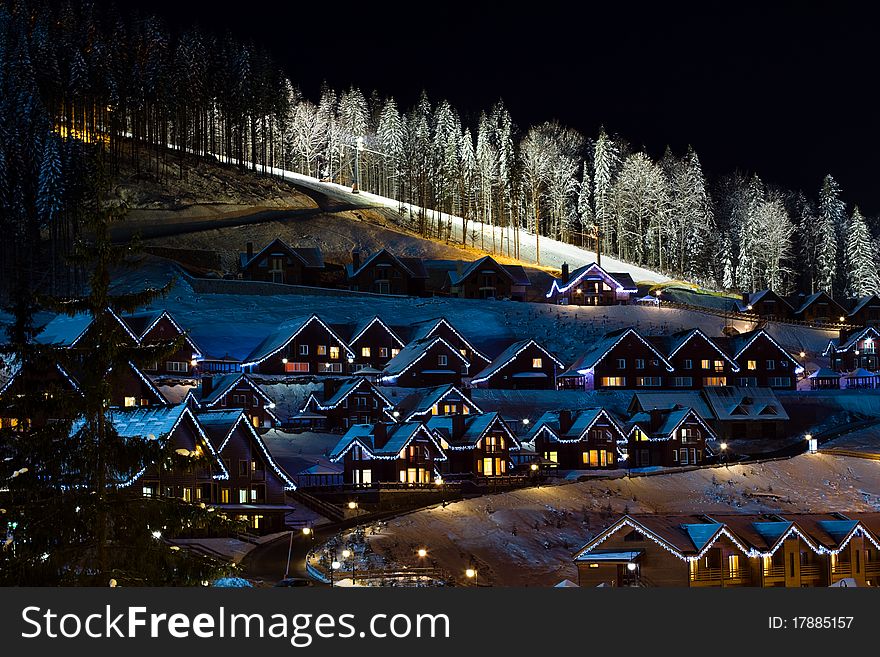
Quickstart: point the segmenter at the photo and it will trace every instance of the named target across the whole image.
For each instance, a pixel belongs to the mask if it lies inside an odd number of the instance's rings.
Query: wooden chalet
[[[877,513],[831,514],[699,515],[637,514],[624,515],[598,534],[572,556],[578,570],[579,585],[583,587],[609,586],[672,587],[823,587],[838,585],[844,580],[860,587],[880,585],[880,545]]]
[[[872,372],[880,372],[880,359],[878,355],[877,344],[880,339],[880,328],[869,326],[860,330],[853,331],[841,330],[839,338],[830,341],[822,355],[828,357],[831,367],[835,372],[844,373],[862,368]]]
[[[549,302],[564,305],[574,305],[597,306],[628,304],[639,291],[630,274],[618,272],[608,272],[595,262],[569,272],[569,265],[563,262],[561,274],[561,278],[553,280],[545,296]]]
[[[376,387],[364,377],[356,377],[348,380],[324,379],[322,392],[312,392],[301,409],[301,414],[311,419],[309,425],[316,429],[337,430],[346,430],[357,424],[368,424],[390,420],[393,403]]]
[[[381,384],[410,388],[431,387],[443,384],[460,384],[470,367],[470,363],[459,351],[440,336],[420,339],[411,342],[395,357],[388,362],[379,379]]]
[[[624,389],[661,388],[668,385],[674,369],[672,365],[658,349],[644,338],[634,328],[625,328],[608,333],[590,346],[589,350],[575,362],[569,370],[560,375],[559,388],[592,390],[620,388]]]
[[[147,464],[140,468],[136,467],[130,472],[120,474],[117,484],[120,488],[130,488],[134,494],[169,497],[195,503],[199,502],[212,503],[217,500],[217,482],[229,480],[229,472],[198,420],[187,404],[157,408],[119,409],[110,413],[110,419],[118,435],[123,438],[139,438],[159,441],[163,445],[175,450],[184,450],[194,455],[207,457],[207,463],[199,467],[165,471],[153,464]],[[81,418],[72,424],[71,433],[78,431],[84,422]]]
[[[321,277],[325,270],[323,255],[319,247],[292,247],[277,237],[255,255],[253,242],[246,242],[246,253],[239,253],[239,265],[242,278],[249,280],[308,286],[320,286]]]
[[[400,400],[393,408],[392,417],[401,422],[419,421],[426,422],[432,417],[439,416],[480,414],[484,411],[470,399],[470,390],[450,384],[424,389],[418,389],[414,390]]]
[[[448,456],[448,461],[444,464],[443,477],[453,479],[488,478],[512,475],[512,465],[511,452],[519,450],[521,446],[519,441],[498,412],[473,415],[434,416],[426,424]]]
[[[384,484],[433,484],[437,476],[438,464],[446,460],[446,454],[436,437],[420,422],[391,423],[380,422],[373,424],[353,425],[335,446],[330,455],[331,462],[343,464],[344,471],[343,478],[345,484],[363,486],[380,486]]]
[[[791,318],[813,324],[845,323],[848,312],[824,290],[808,295],[802,294],[789,299],[789,303],[794,308]]]
[[[708,440],[717,440],[717,435],[693,409],[676,404],[669,408],[653,408],[646,412],[639,412],[629,418],[627,424],[628,450],[628,464],[630,468],[659,467],[672,467],[702,464],[706,460]]]
[[[370,319],[352,326],[347,333],[351,336],[347,343],[354,360],[352,369],[355,374],[360,370],[366,370],[377,373],[381,372],[390,360],[397,356],[405,346],[404,342],[394,329],[387,324],[377,315]]]
[[[743,293],[741,301],[736,305],[739,311],[746,314],[755,315],[767,320],[789,320],[794,318],[795,310],[786,299],[770,289],[766,289],[751,293]]]
[[[697,389],[708,387],[733,385],[735,376],[740,370],[738,364],[711,339],[698,329],[690,329],[667,336],[651,336],[644,338],[664,355],[674,369],[673,373],[665,378],[665,386],[669,388],[684,389]]]
[[[59,416],[67,414],[66,401],[73,397],[82,395],[78,381],[59,363],[34,365],[24,369],[17,363],[10,363],[5,369],[3,382],[0,386],[0,399],[3,403],[4,415],[0,417],[0,429],[22,430],[32,427],[43,427],[52,420],[65,419]],[[40,415],[35,417],[30,409],[16,409],[17,405],[16,401],[24,392],[41,392],[46,403],[41,405]]]
[[[109,406],[117,408],[150,407],[167,406],[169,402],[152,380],[133,363],[129,363],[128,368],[120,375],[114,377]]]
[[[275,405],[273,401],[247,374],[239,373],[235,373],[219,376],[204,376],[201,380],[200,396],[197,401],[199,408],[206,410],[240,409],[247,417],[253,428],[270,428],[276,425],[279,421],[274,412]]]
[[[167,356],[163,360],[142,364],[142,370],[151,376],[168,376],[183,377],[193,375],[199,362],[203,357],[202,351],[195,344],[192,339],[166,310],[144,312],[121,316],[122,320],[136,337],[141,345],[152,346],[179,340],[183,343],[174,352]]]
[[[251,530],[261,534],[283,531],[285,527],[285,515],[294,509],[285,501],[286,490],[296,490],[296,485],[275,460],[245,414],[239,409],[197,411],[196,417],[228,471],[229,478],[218,483],[214,503],[218,508],[248,523]]]
[[[565,365],[560,360],[533,339],[529,339],[512,344],[500,354],[484,369],[473,376],[469,384],[474,387],[504,389],[556,389],[556,377]]]
[[[463,267],[459,262],[459,268],[453,272],[449,272],[444,291],[455,297],[470,299],[508,299],[516,301],[525,301],[526,289],[532,284],[521,265],[502,265],[490,256],[485,256]]]
[[[463,333],[444,317],[440,317],[413,323],[409,328],[408,340],[411,342],[428,338],[441,337],[449,344],[453,346],[471,365],[469,373],[480,371],[493,361],[471,341],[467,339]]]
[[[355,355],[346,342],[335,330],[316,315],[292,320],[284,324],[276,331],[261,342],[244,360],[241,367],[248,372],[263,374],[299,374],[338,375],[347,372],[354,361]]]
[[[626,454],[627,438],[619,424],[605,409],[599,408],[573,410],[567,409],[544,413],[536,423],[531,438],[536,454],[552,469],[565,470],[614,469],[620,467],[617,462]]]
[[[777,389],[796,389],[798,375],[803,372],[803,367],[797,363],[794,357],[790,354],[762,328],[730,337],[714,338],[715,343],[721,347],[736,363],[739,369],[734,382],[738,387],[765,387]]]
[[[350,290],[386,295],[421,296],[425,295],[425,285],[428,275],[421,258],[399,257],[383,248],[362,260],[360,249],[352,251],[352,263],[346,266],[347,283]]]
[[[856,300],[847,315],[847,322],[856,326],[860,326],[864,327],[880,325],[880,297],[876,294],[872,294]]]

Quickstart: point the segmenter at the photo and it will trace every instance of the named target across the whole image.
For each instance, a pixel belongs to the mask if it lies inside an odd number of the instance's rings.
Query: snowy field
[[[414,565],[414,548],[425,546],[441,568],[461,575],[473,557],[483,582],[508,586],[551,586],[565,578],[578,581],[570,555],[624,512],[639,513],[786,513],[840,511],[859,512],[880,510],[880,480],[877,462],[863,459],[820,455],[805,455],[782,461],[705,469],[653,476],[598,480],[555,486],[546,486],[473,499],[417,512],[390,520],[380,536],[370,537],[372,548],[392,563]]]
[[[753,328],[752,322],[726,319],[707,313],[662,307],[626,306],[580,307],[506,301],[490,301],[449,298],[408,298],[350,294],[339,296],[285,294],[281,295],[197,294],[183,278],[166,299],[156,301],[152,307],[168,309],[180,324],[191,331],[193,339],[205,353],[217,357],[227,355],[243,359],[266,337],[286,321],[316,313],[330,323],[356,322],[378,314],[390,325],[404,325],[444,316],[489,356],[495,356],[513,341],[533,337],[554,352],[566,363],[573,362],[594,338],[621,327],[636,326],[647,334],[663,334],[699,326],[709,336],[718,336],[727,325],[744,332]],[[822,351],[835,332],[804,327],[770,323],[768,331],[791,351],[806,350],[811,356]],[[117,279],[116,288],[131,290],[163,284],[177,272],[169,262],[145,257],[142,265]]]

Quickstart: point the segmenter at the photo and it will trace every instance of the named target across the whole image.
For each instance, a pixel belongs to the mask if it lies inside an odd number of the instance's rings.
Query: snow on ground
[[[753,322],[727,319],[708,313],[667,307],[627,306],[576,307],[547,304],[448,298],[385,297],[365,294],[319,295],[300,294],[264,295],[196,293],[183,278],[165,299],[156,300],[152,307],[168,309],[179,323],[190,330],[195,341],[204,352],[216,357],[230,355],[243,358],[283,322],[316,313],[331,324],[352,322],[378,314],[391,325],[404,325],[444,316],[489,356],[495,356],[514,341],[532,337],[554,352],[568,365],[585,352],[585,346],[604,333],[623,327],[636,326],[646,334],[665,334],[698,326],[709,336],[720,336],[724,328],[730,326],[742,332],[754,328]],[[796,352],[803,348],[810,352],[822,351],[833,332],[800,326],[768,323],[768,331],[785,347]],[[114,287],[118,291],[163,285],[169,278],[179,275],[171,264],[160,259],[145,258],[141,267],[118,278]],[[234,289],[236,281],[223,281],[225,287]]]
[[[414,548],[424,546],[439,566],[459,576],[464,584],[464,571],[472,559],[477,564],[481,582],[509,586],[552,586],[564,578],[577,580],[576,570],[571,561],[571,554],[623,513],[758,513],[771,512],[880,511],[880,464],[870,460],[816,454],[760,464],[737,465],[639,477],[624,477],[526,489],[431,508],[390,520],[380,535],[371,539],[372,548],[392,563],[415,565]]]
[[[524,229],[519,229],[520,261],[558,268],[566,261],[572,269],[597,261],[595,252],[542,236],[538,238]],[[408,213],[418,213],[422,208],[366,192],[354,195],[349,187],[333,183],[326,183],[299,173],[275,168],[260,169],[348,203],[358,203],[366,206],[383,207],[393,209],[405,208]],[[487,250],[492,250],[492,244],[497,245],[500,252],[506,253],[510,230],[469,221],[467,229],[467,240],[471,243],[474,230],[478,233],[477,242],[486,245]],[[671,279],[662,274],[602,255],[602,266],[609,271],[629,273],[635,281],[665,282]],[[425,215],[445,224],[452,222],[454,239],[462,240],[463,222],[462,218],[438,212],[427,211]],[[540,263],[537,256],[540,251]]]

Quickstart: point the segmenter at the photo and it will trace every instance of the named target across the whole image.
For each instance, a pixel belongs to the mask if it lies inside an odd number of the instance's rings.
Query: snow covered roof
[[[692,408],[705,420],[711,420],[716,417],[699,390],[690,390],[644,391],[640,390],[632,393],[632,400],[630,404],[630,412],[643,411],[649,411],[653,409],[671,409],[677,405]]]
[[[845,374],[844,374],[842,378],[847,379],[875,378],[879,375],[864,368],[858,368],[854,370]]]
[[[321,399],[322,395],[312,391],[301,410],[305,412],[312,403],[317,410],[326,410],[335,409],[347,399],[349,395],[358,391],[365,392],[369,392],[380,398],[385,403],[386,408],[390,408],[393,404],[384,394],[367,379],[363,377],[357,377],[346,380],[342,383],[328,399]]]
[[[742,387],[721,386],[704,388],[703,393],[716,418],[722,421],[749,421],[788,420],[789,416],[784,407],[777,397],[772,389],[759,387]]]
[[[193,350],[193,358],[202,358],[202,352],[192,339],[188,333],[184,330],[167,310],[149,310],[141,312],[125,315],[121,315],[120,318],[131,330],[137,337],[139,341],[143,341],[145,337],[162,318],[167,319],[178,332],[180,334],[185,336],[185,340]]]
[[[633,328],[629,327],[610,332],[591,345],[590,349],[575,362],[564,375],[582,375],[593,368],[602,360],[620,343],[628,336],[632,335],[652,352],[670,372],[674,369],[665,356],[646,340]]]
[[[880,297],[876,294],[872,294],[870,295],[864,296],[856,300],[853,308],[849,311],[848,315],[853,316],[862,311],[867,305],[873,301],[880,307]]]
[[[564,366],[562,362],[537,342],[533,339],[527,339],[513,344],[508,347],[500,354],[484,369],[473,377],[471,383],[478,383],[486,381],[496,374],[519,355],[523,351],[533,345],[542,352],[560,368]]]
[[[232,373],[213,378],[211,391],[207,395],[202,397],[199,401],[200,406],[209,408],[217,404],[224,396],[241,383],[245,384],[257,395],[263,400],[265,404],[264,408],[268,414],[277,419],[270,409],[274,408],[274,402],[254,381],[249,375],[241,373]]]
[[[93,315],[84,312],[72,315],[58,314],[48,322],[35,339],[39,344],[53,344],[66,347],[74,347],[87,332],[93,322]],[[117,314],[109,308],[105,311],[115,319],[126,335],[130,337],[135,344],[139,343],[139,338]]]
[[[446,460],[446,454],[434,437],[421,422],[405,422],[397,424],[369,424],[353,425],[339,441],[330,454],[330,460],[337,463],[351,447],[358,445],[372,457],[382,459],[397,459],[399,455],[419,434],[431,441],[436,447],[438,455],[434,460]],[[385,443],[377,445],[376,426],[382,426],[387,434],[383,437]]]
[[[635,413],[627,422],[627,434],[631,434],[637,428],[647,435],[649,439],[659,441],[673,439],[675,430],[691,416],[699,420],[699,416],[690,408],[672,408],[670,409],[655,409],[651,411]],[[701,424],[708,429],[705,424],[701,420]],[[714,432],[710,432],[713,438]]]
[[[805,296],[796,296],[791,299],[790,305],[795,308],[794,315],[800,315],[812,305],[820,300],[820,299],[827,303],[832,311],[832,319],[836,319],[840,316],[845,316],[847,313],[845,309],[830,296],[827,292],[821,290],[812,294]]]
[[[880,332],[875,327],[871,326],[856,332],[847,337],[845,342],[841,345],[839,340],[833,340],[829,343],[833,348],[833,352],[842,353],[847,352],[856,347],[858,343],[864,340],[872,341],[880,338]]]
[[[350,337],[349,346],[353,346],[367,330],[377,323],[384,328],[394,341],[404,348],[405,344],[398,334],[376,314],[372,318],[361,320],[354,323],[349,333]]]
[[[511,441],[510,450],[519,449],[520,443],[499,413],[492,412],[475,415],[460,416],[434,416],[428,420],[427,427],[433,432],[443,437],[452,449],[473,449],[480,440],[488,433],[497,427],[507,435]]]
[[[434,336],[445,328],[450,331],[478,358],[489,364],[492,359],[486,356],[482,351],[478,349],[448,320],[444,317],[439,317],[411,323],[410,328],[409,340],[410,342]]]
[[[765,289],[749,294],[747,303],[742,300],[737,302],[737,306],[740,312],[750,312],[749,306],[754,306],[767,296],[769,295],[774,297],[774,301],[777,300],[792,311],[795,310],[787,300],[770,289]]]
[[[827,367],[822,367],[810,374],[808,378],[813,379],[823,378],[832,379],[837,379],[841,378],[841,374]]]
[[[748,347],[749,347],[756,341],[762,338],[769,340],[778,350],[788,358],[793,358],[784,348],[763,329],[754,330],[727,337],[718,337],[713,339],[715,343],[730,354],[733,359],[738,359]]]
[[[442,345],[465,365],[471,365],[463,355],[440,336],[422,339],[411,342],[386,364],[382,378],[387,380],[395,378],[409,369],[426,356],[430,349],[438,345]]]
[[[531,283],[522,266],[518,265],[501,265],[493,258],[487,255],[471,263],[468,267],[464,269],[460,275],[452,271],[449,272],[450,284],[456,286],[460,285],[482,267],[492,267],[504,274],[510,279],[513,285],[522,286],[530,286]]]
[[[298,318],[284,323],[275,332],[264,339],[244,360],[243,366],[256,365],[279,352],[295,339],[297,335],[313,323],[317,322],[324,328],[330,337],[338,343],[349,356],[354,356],[347,343],[327,324],[316,315],[316,313],[306,317]]]
[[[591,275],[595,275],[599,277],[616,290],[637,293],[637,286],[629,273],[617,272],[608,272],[596,263],[591,263],[572,271],[567,282],[557,279],[553,280],[550,290],[546,293],[546,297],[550,298],[554,292],[565,293]]]
[[[281,250],[286,252],[301,262],[304,267],[311,268],[324,269],[324,264],[323,255],[320,248],[314,247],[293,247],[289,245],[280,238],[276,238],[265,247],[248,260],[247,253],[240,253],[240,263],[243,269],[259,260],[263,255],[272,250]]]
[[[433,407],[449,397],[460,399],[463,404],[468,407],[471,413],[482,413],[481,409],[461,390],[453,384],[447,384],[424,389],[414,389],[397,404],[394,410],[398,412],[401,421],[411,421],[415,416],[430,413]]]
[[[602,408],[586,408],[588,409],[548,411],[544,413],[535,424],[534,428],[530,436],[530,442],[542,431],[546,431],[553,441],[562,442],[573,442],[585,439],[590,429],[600,420],[604,419],[615,431],[619,441],[627,440],[622,429],[612,415]],[[571,423],[566,430],[562,430],[562,416],[566,413],[570,414],[567,422]]]
[[[427,278],[428,275],[424,265],[424,261],[420,258],[406,257],[398,257],[386,249],[383,248],[375,252],[365,259],[356,271],[351,264],[346,265],[346,271],[348,278],[354,278],[358,276],[382,254],[386,255],[413,278]]]

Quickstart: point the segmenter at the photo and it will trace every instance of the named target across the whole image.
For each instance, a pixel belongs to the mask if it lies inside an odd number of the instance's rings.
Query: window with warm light
[[[723,372],[724,370],[724,362],[721,360],[715,360],[713,363],[715,372]]]
[[[400,353],[400,349],[396,348],[392,348],[391,351],[391,357],[393,358],[395,357]]]
[[[340,348],[337,346],[332,346],[329,348],[330,358],[333,359],[339,359],[340,355]]]
[[[711,361],[708,359],[702,359],[701,362],[701,368],[705,370],[707,370],[711,369]]]
[[[128,397],[128,396],[124,398],[124,406],[127,407],[133,407],[137,405],[137,402],[136,397]]]
[[[747,363],[747,370],[753,371],[757,370],[757,361],[755,360],[748,360]]]
[[[533,358],[532,361],[532,367],[535,369],[541,369],[542,367],[542,358]]]
[[[626,377],[601,377],[601,385],[604,387],[624,387],[626,384]]]
[[[368,346],[366,346],[361,348],[361,356],[365,358],[369,358],[371,355],[371,348]]]
[[[222,488],[220,497],[222,504],[230,504],[230,489],[226,488]]]

